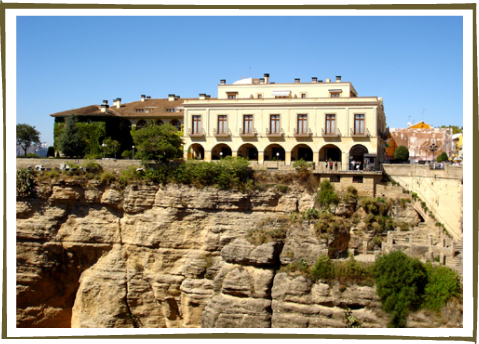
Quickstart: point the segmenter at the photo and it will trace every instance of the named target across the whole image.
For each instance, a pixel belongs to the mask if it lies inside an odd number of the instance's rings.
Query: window
[[[193,115],[192,118],[192,125],[193,123],[192,130],[193,134],[199,134],[201,131],[201,116],[199,115]]]
[[[270,133],[280,133],[279,125],[280,115],[271,115],[270,118],[270,124],[271,128]]]
[[[176,112],[176,109],[174,108],[168,108],[167,107],[166,112]]]
[[[363,177],[361,176],[353,176],[353,183],[363,183]]]
[[[145,109],[136,109],[136,112],[139,113],[144,113],[145,111]]]
[[[218,118],[218,129],[217,133],[220,134],[225,134],[227,130],[227,116],[225,115],[219,115]]]
[[[301,96],[301,98],[304,98],[302,99],[306,98],[306,94],[304,93],[302,93]]]
[[[252,129],[253,123],[253,115],[244,115],[244,123],[243,125],[244,129],[243,133],[245,134],[249,134],[253,133],[253,127]]]
[[[355,115],[354,128],[354,133],[357,134],[364,134],[364,119],[365,115],[363,114],[357,114]]]
[[[336,175],[331,175],[330,178],[330,182],[335,183],[340,183],[340,176]]]
[[[307,123],[307,115],[305,114],[300,114],[298,115],[297,132],[299,134],[305,134],[308,132]]]
[[[178,130],[181,130],[181,122],[175,119],[176,120],[173,120],[169,123],[173,126]]]
[[[258,99],[262,99],[262,94],[258,94]]]
[[[236,95],[230,94],[229,96],[228,94],[228,99],[236,99]]]
[[[328,134],[332,134],[335,133],[335,114],[326,114],[326,121],[325,126],[326,130],[324,131]]]
[[[335,98],[340,97],[340,93],[338,92],[331,92],[330,94],[331,98]]]

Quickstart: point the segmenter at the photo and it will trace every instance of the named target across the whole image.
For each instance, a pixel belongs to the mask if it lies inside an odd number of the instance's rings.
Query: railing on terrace
[[[357,132],[351,128],[350,131],[351,137],[369,137],[371,136],[369,130],[367,128],[363,131],[365,132]]]
[[[334,131],[327,131],[327,132],[323,129],[321,129],[321,133],[323,137],[338,137],[342,135],[337,127]]]
[[[307,132],[298,132],[296,128],[294,128],[293,131],[293,135],[297,138],[307,137],[311,137],[312,136],[312,132],[310,128],[308,128]]]

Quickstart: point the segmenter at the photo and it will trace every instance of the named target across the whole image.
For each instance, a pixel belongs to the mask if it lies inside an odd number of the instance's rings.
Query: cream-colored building
[[[269,73],[260,79],[250,78],[237,81],[227,85],[225,80],[221,80],[218,86],[218,98],[213,99],[201,93],[199,99],[189,99],[184,101],[184,123],[185,135],[184,156],[188,159],[215,160],[229,155],[247,157],[261,165],[289,166],[301,158],[315,163],[317,169],[324,169],[326,161],[333,161],[338,170],[350,170],[352,161],[364,162],[366,157],[375,164],[384,160],[384,134],[386,130],[386,122],[382,98],[374,97],[359,97],[357,92],[350,82],[345,82],[338,76],[334,82],[329,79],[324,81],[314,78],[309,82],[301,82],[298,78],[292,83],[274,83],[269,81]]]

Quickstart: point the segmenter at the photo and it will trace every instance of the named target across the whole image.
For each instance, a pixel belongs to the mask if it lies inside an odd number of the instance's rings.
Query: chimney
[[[226,84],[226,80],[225,79],[221,79],[220,81],[220,85],[225,85]]]
[[[269,84],[269,73],[265,73],[264,76],[265,84]]]
[[[295,83],[300,83],[300,78],[295,78]]]
[[[210,99],[211,96],[210,95],[206,95],[205,98],[206,99]]]
[[[260,80],[260,84],[264,84],[265,83],[265,79],[263,78],[258,79]]]
[[[141,95],[141,101],[145,101],[145,95]]]
[[[204,100],[206,98],[206,94],[199,94],[199,98],[200,100]]]
[[[113,105],[117,107],[117,108],[121,108],[121,98],[116,98],[118,99],[113,100]]]
[[[147,96],[146,99],[149,100],[151,99],[151,96]]]
[[[318,83],[322,83],[323,81],[324,80],[319,80]]]
[[[331,80],[328,78],[326,79],[326,83],[330,83]]]
[[[317,83],[317,77],[312,77],[312,83]]]
[[[101,106],[101,112],[104,113],[106,112],[109,107],[108,105],[108,101],[107,100],[103,100],[103,104]]]
[[[169,94],[168,97],[169,102],[170,101],[174,101],[175,99],[175,94]]]
[[[336,82],[341,82],[341,76],[336,76]]]

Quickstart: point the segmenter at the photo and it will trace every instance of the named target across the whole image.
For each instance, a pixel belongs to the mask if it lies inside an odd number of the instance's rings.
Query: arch
[[[178,129],[176,130],[180,130],[181,128],[181,124],[179,120],[175,119],[171,121],[170,120],[170,124],[175,127]]]
[[[274,143],[276,144],[271,144],[265,148],[264,153],[264,160],[267,161],[277,160],[284,161],[285,159],[285,150],[281,145]]]
[[[293,161],[303,159],[303,160],[312,162],[313,160],[313,150],[306,144],[298,144],[292,149],[291,154],[291,160]]]
[[[139,130],[146,125],[146,121],[144,120],[139,120],[136,125],[136,129]]]
[[[238,156],[240,156],[244,158],[248,158],[250,160],[258,160],[258,150],[254,145],[250,143],[248,143],[241,145],[238,149]]]
[[[333,144],[327,144],[320,149],[319,154],[319,161],[327,161],[330,159],[333,161],[342,162],[342,153],[340,148]]]
[[[204,149],[202,145],[197,143],[193,143],[188,149],[188,156],[187,154],[188,159],[204,160],[205,154]]]
[[[164,124],[165,123],[161,120],[159,118],[156,122],[156,125],[160,126]]]
[[[124,119],[124,120],[120,122],[120,129],[121,131],[126,130],[129,132],[131,131],[131,127],[132,125],[130,121],[126,119]]]
[[[230,147],[227,144],[221,143],[213,147],[212,152],[212,160],[220,160],[220,158],[223,158],[227,156],[232,156],[232,151]]]
[[[368,150],[365,146],[360,144],[355,144],[357,145],[352,146],[349,152],[349,156],[350,162],[355,161],[357,166],[357,162],[359,162],[360,167],[358,168],[361,170],[363,169],[364,161],[364,154],[368,154]]]

